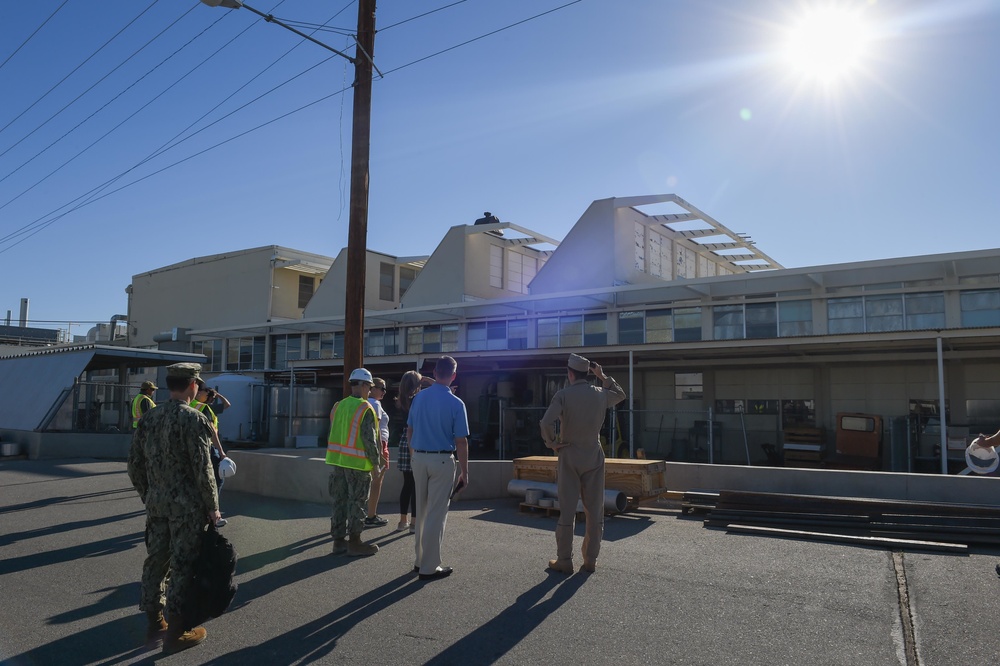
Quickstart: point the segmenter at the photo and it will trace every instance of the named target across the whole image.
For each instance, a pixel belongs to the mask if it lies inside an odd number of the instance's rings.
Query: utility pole
[[[363,348],[368,208],[372,78],[374,50],[376,0],[359,0],[357,43],[355,58],[355,78],[353,88],[353,118],[349,225],[347,252],[347,272],[344,329],[344,360],[343,387],[345,396],[350,394],[348,377],[353,370],[363,366]]]

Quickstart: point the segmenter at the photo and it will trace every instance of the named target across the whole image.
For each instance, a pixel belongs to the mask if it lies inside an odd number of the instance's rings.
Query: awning
[[[116,368],[155,367],[181,362],[205,362],[205,355],[87,344],[83,345],[45,347],[13,356],[0,357],[0,428],[32,431],[37,429],[64,389],[72,386],[75,380],[87,371]]]

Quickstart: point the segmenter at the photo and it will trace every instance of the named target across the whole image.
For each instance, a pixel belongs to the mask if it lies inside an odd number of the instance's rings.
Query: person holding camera
[[[576,354],[570,354],[567,364],[567,385],[556,393],[540,422],[541,434],[546,446],[554,450],[558,457],[557,470],[557,494],[561,510],[556,529],[557,557],[548,563],[548,568],[561,573],[574,573],[572,554],[577,502],[582,499],[587,524],[582,549],[583,561],[581,572],[591,573],[595,571],[603,534],[605,479],[605,458],[599,437],[607,410],[625,399],[625,393],[615,380],[604,374],[602,366]],[[602,384],[593,386],[587,378],[591,371]],[[554,427],[559,422],[558,436]]]

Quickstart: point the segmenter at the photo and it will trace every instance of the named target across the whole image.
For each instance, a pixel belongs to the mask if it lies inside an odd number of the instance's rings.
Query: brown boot
[[[173,618],[167,629],[166,635],[163,641],[163,648],[162,650],[164,654],[173,654],[194,646],[205,640],[207,633],[203,627],[196,627],[186,631],[183,630],[184,622],[182,617]]]
[[[348,551],[348,541],[345,539],[334,539],[333,543],[332,552],[333,556],[334,555],[342,554]]]
[[[580,571],[582,573],[594,573],[596,570],[596,562],[589,562],[585,561],[581,566]]]
[[[378,552],[379,548],[377,544],[366,544],[362,542],[360,533],[355,534],[351,534],[347,546],[347,554],[352,557],[363,556],[369,556]]]
[[[162,610],[156,611],[147,611],[146,614],[148,623],[147,627],[146,640],[146,644],[153,644],[163,638],[164,634],[168,630],[168,625],[163,616]]]
[[[574,571],[572,560],[553,559],[548,561],[548,569],[554,571],[566,574],[572,574]]]

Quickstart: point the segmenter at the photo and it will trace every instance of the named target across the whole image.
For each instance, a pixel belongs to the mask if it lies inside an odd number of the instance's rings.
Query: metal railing
[[[139,392],[139,387],[125,384],[77,381],[71,387],[65,387],[38,426],[39,431],[126,433],[131,433],[131,400]]]

